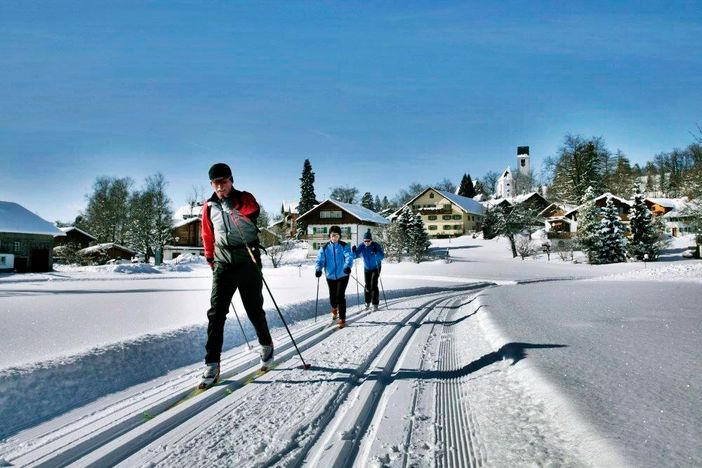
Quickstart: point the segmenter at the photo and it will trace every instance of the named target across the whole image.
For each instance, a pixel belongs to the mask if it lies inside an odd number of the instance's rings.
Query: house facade
[[[582,204],[567,211],[561,215],[550,217],[553,219],[546,219],[545,224],[547,233],[550,238],[565,237],[570,237],[574,236],[578,228],[578,217],[579,211],[582,206]],[[608,192],[599,196],[594,199],[596,206],[603,209],[607,204],[607,200],[611,198],[618,212],[619,217],[627,231],[625,235],[629,235],[629,225],[630,223],[629,216],[634,202],[621,198]],[[560,229],[552,229],[554,225],[559,226]]]
[[[52,224],[18,204],[12,202],[0,201],[0,271],[33,272],[44,272],[53,270],[53,252],[54,238],[67,235]]]
[[[172,260],[183,254],[201,255],[204,256],[204,248],[202,244],[200,233],[201,229],[201,216],[202,204],[198,203],[182,206],[174,213],[174,222],[171,230],[172,236],[172,242],[163,247],[163,260],[168,261]]]
[[[342,240],[354,244],[361,242],[365,232],[370,229],[372,233],[381,227],[390,224],[388,220],[373,211],[360,206],[327,199],[307,212],[300,215],[297,219],[302,220],[307,224],[307,232],[305,238],[309,245],[308,255],[314,256],[320,247],[329,241],[329,228],[333,225],[338,225],[342,232]]]
[[[454,237],[481,230],[486,209],[478,202],[470,198],[432,188],[428,188],[394,212],[390,219],[395,218],[404,206],[409,206],[413,213],[420,215],[430,237]]]
[[[91,234],[81,229],[74,226],[72,226],[58,228],[67,235],[63,236],[59,236],[54,239],[54,246],[57,247],[71,244],[81,249],[86,248],[97,242],[97,238]]]
[[[690,234],[694,234],[694,232],[689,226],[689,216],[684,212],[689,205],[689,201],[686,196],[681,198],[645,198],[644,202],[655,217],[661,217],[665,228],[665,232],[674,237]]]
[[[78,251],[78,254],[88,259],[93,263],[98,264],[103,264],[110,260],[124,260],[129,261],[136,255],[136,251],[121,245],[114,243],[103,243],[101,244],[97,244]]]

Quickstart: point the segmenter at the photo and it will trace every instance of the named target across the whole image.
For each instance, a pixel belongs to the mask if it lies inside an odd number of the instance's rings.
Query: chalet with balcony
[[[399,215],[399,211],[405,206],[409,206],[413,213],[419,214],[426,227],[430,237],[454,237],[481,230],[485,209],[480,203],[470,198],[461,196],[453,193],[432,188],[427,188],[393,213],[390,218],[393,219]]]
[[[340,226],[342,233],[342,240],[356,244],[362,241],[363,235],[369,228],[372,232],[390,223],[387,219],[368,209],[357,205],[340,202],[332,199],[327,199],[305,213],[301,214],[297,219],[302,220],[307,224],[307,232],[305,238],[309,245],[309,255],[314,256],[323,244],[329,241],[329,228],[333,225]]]

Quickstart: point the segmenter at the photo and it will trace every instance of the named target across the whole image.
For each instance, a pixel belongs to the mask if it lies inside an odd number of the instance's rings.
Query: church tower
[[[529,146],[517,146],[517,165],[518,171],[521,175],[525,176],[529,176],[530,167],[530,163]]]

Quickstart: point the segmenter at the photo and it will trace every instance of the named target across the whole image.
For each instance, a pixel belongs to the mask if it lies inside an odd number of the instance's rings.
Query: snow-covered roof
[[[290,213],[297,214],[298,212],[298,207],[299,201],[292,201],[284,200],[282,203],[282,212],[286,213]]]
[[[330,202],[355,217],[360,221],[367,221],[379,224],[388,224],[389,222],[386,218],[373,211],[358,205],[346,203],[331,199],[328,199],[306,212],[300,215],[298,219],[304,218],[309,213],[316,209],[321,205],[327,202]]]
[[[180,207],[174,212],[173,219],[175,221],[179,221],[190,218],[200,216],[203,202],[197,202],[193,205],[189,204],[184,205]]]
[[[200,221],[200,217],[198,216],[194,216],[196,217],[192,217],[185,219],[183,219],[179,221],[174,223],[172,227],[175,228],[181,227],[194,222]]]
[[[485,210],[482,204],[476,201],[471,198],[458,195],[446,191],[434,190],[455,204],[468,213],[479,214],[484,214]]]
[[[67,235],[51,223],[47,221],[18,204],[13,202],[0,201],[0,232],[9,233],[35,234],[44,235],[51,235],[55,237]]]
[[[618,201],[622,204],[627,204],[625,205],[633,206],[633,201],[627,200],[623,198],[616,196],[609,192],[606,192],[599,196],[594,199],[594,201],[598,201],[604,198],[612,198]],[[580,210],[578,209],[584,205],[582,203],[576,207],[571,209],[564,214],[564,216],[570,215],[574,212]]]
[[[65,227],[60,227],[59,229],[65,233],[68,233],[72,231],[76,231],[88,237],[93,240],[97,240],[97,238],[90,234],[85,231],[81,230],[81,229],[74,226],[69,226]]]
[[[576,206],[574,205],[563,203],[558,203],[554,202],[549,205],[540,212],[539,213],[540,216],[544,216],[545,212],[549,211],[552,207],[556,207],[561,209],[565,213],[569,212],[576,208]]]
[[[646,197],[643,201],[648,201],[654,204],[657,204],[666,208],[675,209],[680,210],[685,208],[689,204],[689,200],[687,197],[675,198],[660,198]]]
[[[111,249],[112,247],[119,249],[129,252],[133,254],[137,252],[136,251],[115,243],[102,243],[82,249],[78,252],[81,254],[88,254]]]
[[[375,212],[359,205],[345,203],[330,199],[328,201],[332,202],[352,215],[357,218],[361,221],[368,221],[373,222],[377,224],[388,224],[389,222],[387,219]]]

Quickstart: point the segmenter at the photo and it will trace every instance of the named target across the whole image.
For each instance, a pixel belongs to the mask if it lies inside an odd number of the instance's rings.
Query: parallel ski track
[[[215,387],[180,405],[174,406],[189,395],[198,379],[201,370],[197,369],[174,380],[169,381],[158,387],[146,389],[140,394],[130,394],[106,407],[93,408],[83,417],[57,425],[50,423],[40,426],[44,432],[30,432],[25,440],[17,441],[32,447],[14,460],[6,454],[8,461],[20,466],[66,466],[87,454],[154,419],[161,421],[165,419],[171,422],[166,426],[174,427],[243,386],[258,367],[258,356],[253,352],[246,352],[222,360],[222,379],[230,383]],[[321,320],[298,331],[296,340],[301,351],[319,343],[336,330],[328,320]],[[287,335],[277,340],[276,360],[279,364],[297,356]],[[351,323],[365,316],[367,312],[359,312],[347,320]],[[11,451],[13,446],[7,446],[5,452]]]
[[[468,400],[467,395],[462,395],[462,379],[451,372],[460,368],[461,364],[455,347],[454,332],[451,325],[444,325],[441,336],[438,359],[439,369],[444,375],[438,380],[435,397],[437,423],[435,434],[438,449],[435,460],[436,466],[443,467],[480,467],[486,464],[486,459],[479,441],[479,428]]]
[[[438,307],[455,301],[457,297],[465,296],[465,290],[460,292],[444,293],[441,298],[429,300],[417,307],[412,314],[407,316],[404,325],[412,321],[412,326],[404,327],[405,333],[400,336],[393,336],[399,333],[399,327],[391,338],[393,340],[382,350],[378,350],[373,361],[364,367],[378,370],[371,372],[365,371],[358,391],[363,396],[354,401],[353,405],[346,404],[334,413],[334,418],[326,426],[326,430],[319,437],[315,447],[311,448],[304,461],[305,465],[320,466],[347,467],[356,464],[364,464],[369,460],[359,460],[360,442],[369,430],[371,422],[381,399],[390,381],[389,377],[399,364],[404,349],[426,317]],[[339,440],[336,436],[340,431],[351,435]]]
[[[398,324],[376,345],[363,362],[359,363],[356,373],[359,377],[341,386],[322,414],[315,421],[306,421],[302,424],[310,431],[309,438],[303,447],[290,447],[295,453],[283,451],[262,462],[256,462],[264,466],[282,465],[293,466],[310,463],[306,459],[311,449],[323,440],[327,436],[333,421],[343,414],[348,406],[347,401],[349,395],[359,384],[357,380],[367,378],[371,373],[368,368],[374,368],[379,356],[389,351],[397,357],[403,348],[393,344],[393,339],[401,330],[405,329],[408,322],[414,319],[419,315],[424,316],[433,309],[435,304],[445,300],[446,293],[440,293],[442,297],[436,298],[437,293],[428,295],[428,299],[405,314]],[[158,458],[154,459],[147,454],[145,458],[138,455],[124,460],[125,465],[137,465],[142,466],[163,463],[163,459]],[[179,434],[175,432],[152,442],[152,446],[159,445],[165,445],[176,442],[181,443],[183,437],[187,437],[190,428],[183,427],[185,434]],[[360,438],[365,431],[365,427],[372,417],[373,408],[377,401],[372,399],[365,402],[372,406],[365,406],[362,418],[367,419],[354,431]],[[218,414],[232,414],[243,398],[228,398],[229,405],[218,407]],[[208,423],[207,416],[203,414],[200,421],[189,421],[188,425],[196,425],[201,433]],[[281,372],[274,375],[267,374],[266,380],[271,383],[290,378]],[[464,290],[450,294],[465,294]],[[406,298],[396,302],[406,302]],[[358,445],[352,441],[351,445]],[[355,457],[355,452],[350,458]]]
[[[11,456],[12,446],[3,447],[7,461],[19,466],[66,466],[73,463],[85,464],[81,458],[94,464],[115,464],[153,442],[245,385],[259,358],[252,352],[246,352],[224,359],[222,377],[229,382],[214,388],[175,407],[173,406],[190,393],[199,373],[199,369],[169,381],[158,387],[146,389],[140,394],[127,395],[121,400],[106,407],[99,407],[95,403],[90,413],[76,420],[66,421],[58,417],[59,423],[49,423],[38,427],[37,431],[29,431],[30,436],[20,441],[28,450],[23,450],[20,456],[15,458]],[[323,320],[300,329],[296,338],[299,349],[303,351],[319,343],[336,331],[335,327]],[[279,365],[293,358],[298,359],[287,335],[277,340],[276,361]],[[422,309],[428,314],[428,305],[447,299],[430,299],[408,316],[407,321]],[[115,449],[109,450],[96,459],[88,455],[95,451],[110,445]],[[360,311],[348,318],[349,325],[365,316],[369,313]],[[391,337],[379,344],[372,356],[372,361],[389,342]],[[390,305],[407,301],[407,297],[389,300]],[[358,372],[365,372],[371,363],[367,361]],[[450,295],[465,294],[466,290],[453,290]],[[487,285],[481,284],[465,288],[470,291]],[[124,445],[120,444],[119,438],[125,438],[129,441]],[[129,436],[133,433],[139,433],[134,437]],[[426,295],[432,297],[437,293]]]

